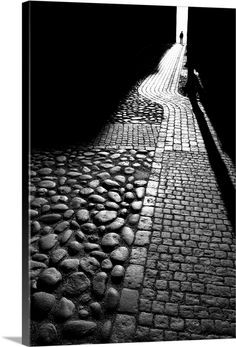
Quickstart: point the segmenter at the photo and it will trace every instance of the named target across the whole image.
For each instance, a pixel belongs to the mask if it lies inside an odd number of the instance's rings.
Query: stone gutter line
[[[131,329],[134,334],[138,324],[138,320],[140,301],[140,295],[144,286],[145,274],[147,267],[149,245],[153,234],[153,230],[152,228],[154,221],[156,199],[158,198],[158,188],[160,184],[160,180],[162,168],[160,162],[155,161],[155,158],[161,153],[161,162],[162,161],[165,148],[163,147],[161,151],[157,149],[156,145],[148,181],[145,191],[145,193],[135,236],[130,251],[128,264],[125,270],[125,274],[119,302],[118,311],[113,319],[112,327],[110,337],[112,342],[121,342],[116,340],[115,333],[117,321],[118,321],[126,316],[130,316],[130,318],[125,318],[131,322]],[[130,285],[127,278],[130,270],[132,274],[132,270],[139,272],[140,271],[138,278],[135,283]],[[133,251],[140,249],[144,251],[144,258],[140,258],[137,262],[133,263],[132,258]],[[134,306],[132,310],[128,307],[124,307],[120,308],[122,300],[126,300],[125,296],[133,300]],[[171,75],[173,77],[171,84],[178,75],[175,71],[180,64],[180,59],[177,66],[174,55],[171,60],[174,71]],[[142,214],[145,207],[152,207],[152,211],[151,215],[146,216]],[[143,242],[137,239],[137,232],[139,236],[141,231],[145,232],[143,236],[141,234],[141,240],[143,237]],[[165,77],[165,84],[168,80],[168,74],[164,73],[163,80]],[[144,204],[148,197],[153,200],[151,206],[148,201]],[[148,243],[145,243],[146,235],[147,233],[151,233],[148,236]],[[171,113],[167,104],[166,105],[167,109],[164,112],[168,110],[167,114]],[[166,126],[169,119],[164,118]],[[151,76],[152,81],[156,76]],[[167,88],[169,88],[170,84],[169,82]],[[157,175],[157,170],[159,171],[158,176]],[[163,225],[163,219],[161,224]],[[173,108],[174,113],[174,105]]]

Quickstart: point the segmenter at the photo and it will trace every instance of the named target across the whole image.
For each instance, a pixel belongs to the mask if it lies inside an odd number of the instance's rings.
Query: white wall
[[[177,7],[176,20],[176,42],[180,43],[179,42],[179,36],[181,31],[183,31],[184,36],[183,39],[183,43],[185,44],[187,40],[187,30],[188,12],[188,7],[183,7],[179,6]]]

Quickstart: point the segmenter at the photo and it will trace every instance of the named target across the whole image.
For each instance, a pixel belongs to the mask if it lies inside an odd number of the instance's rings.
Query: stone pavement
[[[30,262],[32,325],[32,344],[55,344],[150,341],[217,338],[229,338],[235,336],[235,256],[234,235],[205,146],[197,121],[188,98],[178,93],[179,80],[186,48],[176,43],[164,56],[159,66],[159,70],[136,85],[98,136],[90,143],[60,151],[33,152],[31,157],[30,204],[31,231]],[[230,174],[234,175],[231,162]]]

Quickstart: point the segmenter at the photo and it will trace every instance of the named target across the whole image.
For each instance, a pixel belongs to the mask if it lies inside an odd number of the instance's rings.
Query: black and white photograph
[[[157,4],[68,2],[58,1],[27,1],[22,3],[22,151],[23,226],[22,233],[23,317],[23,344],[35,346],[180,341],[235,339],[235,122],[235,8],[187,6]]]

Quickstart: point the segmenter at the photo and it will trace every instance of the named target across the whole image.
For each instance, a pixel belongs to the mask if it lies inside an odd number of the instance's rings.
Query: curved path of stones
[[[128,96],[125,100],[121,102],[116,113],[111,117],[111,122],[114,123],[120,122],[118,123],[145,124],[149,124],[161,123],[163,116],[163,109],[160,104],[156,103],[141,95],[138,91],[138,83],[131,91]]]
[[[195,117],[192,112],[192,107],[188,98],[183,96],[178,93],[178,88],[179,78],[182,67],[185,49],[186,47],[176,44],[168,51],[159,66],[159,72],[148,77],[143,82],[138,89],[140,94],[153,101],[162,105],[164,112],[164,119],[161,125],[160,133],[163,133],[165,142],[158,140],[157,147],[163,148],[163,145],[166,150],[176,150],[205,152],[206,151],[202,137]]]
[[[61,151],[41,151],[32,153],[30,168],[30,272],[31,294],[31,341],[33,345],[141,341],[230,337],[234,336],[234,241],[231,228],[213,172],[210,166],[202,137],[188,99],[177,93],[178,83],[184,52],[183,46],[175,45],[167,52],[160,64],[159,72],[147,78],[125,102],[126,106],[121,106],[122,111],[91,144]],[[140,105],[145,109],[151,108],[156,124],[143,124],[144,116],[134,120],[132,112],[140,112]]]

